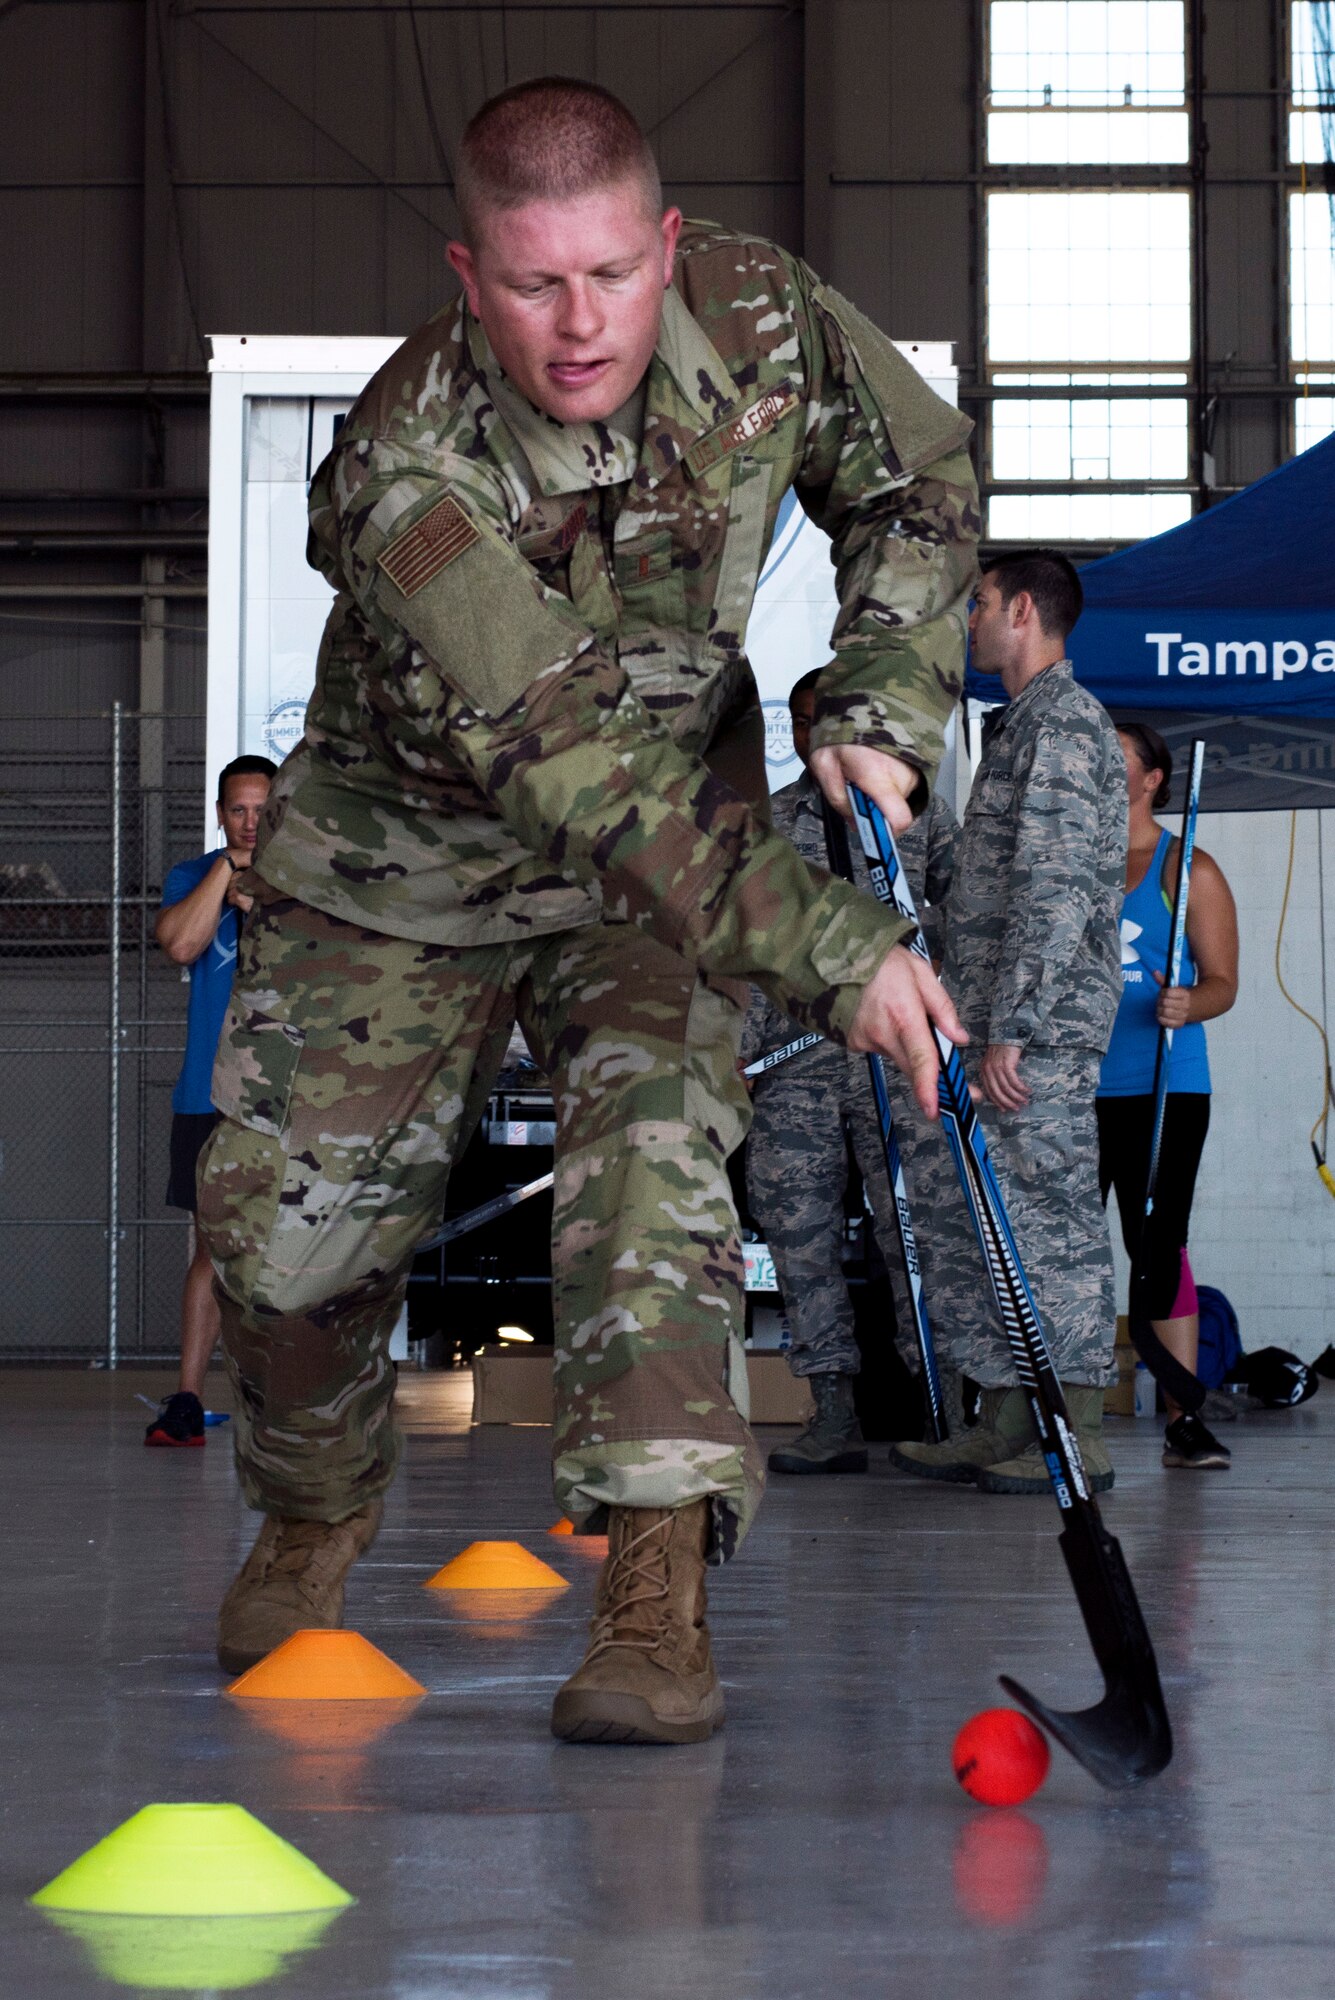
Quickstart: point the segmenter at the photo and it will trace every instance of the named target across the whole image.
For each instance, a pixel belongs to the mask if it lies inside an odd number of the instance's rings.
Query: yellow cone
[[[479,1541],[472,1544],[427,1581],[427,1588],[473,1590],[510,1590],[565,1589],[569,1584],[555,1570],[515,1542]]]
[[[329,1911],[265,1917],[174,1917],[98,1915],[46,1909],[46,1920],[80,1942],[98,1975],[117,1985],[143,1991],[200,1992],[231,1992],[266,1984],[291,1969],[293,1961],[317,1948],[340,1913]]]
[[[423,1696],[425,1688],[362,1635],[348,1630],[304,1629],[293,1634],[227,1688],[228,1695],[260,1699],[341,1701],[346,1700],[398,1701]]]
[[[355,1900],[294,1848],[237,1804],[209,1803],[147,1805],[86,1852],[30,1899],[41,1908],[125,1915],[266,1916],[344,1908]]]

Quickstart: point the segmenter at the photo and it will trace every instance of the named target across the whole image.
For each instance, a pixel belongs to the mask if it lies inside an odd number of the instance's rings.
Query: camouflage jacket
[[[685,230],[656,351],[636,402],[601,425],[560,425],[526,403],[498,367],[481,326],[458,300],[408,339],[366,388],[312,484],[310,557],[336,587],[304,736],[276,781],[256,863],[267,882],[320,908],[383,932],[455,946],[511,941],[606,917],[638,923],[718,975],[753,975],[838,1027],[902,926],[841,885],[813,877],[702,760],[721,746],[761,721],[743,641],[758,573],[788,487],[832,538],[841,607],[814,742],[863,742],[895,752],[931,776],[958,687],[977,524],[965,418],[934,396],[890,342],[800,263],[771,245],[696,223]]]
[[[1128,819],[1125,765],[1112,722],[1103,707],[1075,681],[1068,660],[1042,671],[1006,709],[982,756],[965,812],[947,916],[944,980],[977,1050],[987,1043],[1105,1051],[1121,992],[1119,932]]]
[[[938,960],[943,949],[944,905],[951,883],[959,825],[945,798],[934,792],[927,807],[895,841],[931,955]],[[807,772],[771,797],[773,828],[787,837],[805,860],[821,867],[827,864],[821,793]],[[793,1021],[754,987],[743,1034],[742,1061],[751,1061],[791,1040],[800,1031]],[[829,1055],[818,1047],[791,1059],[792,1067],[797,1070]]]

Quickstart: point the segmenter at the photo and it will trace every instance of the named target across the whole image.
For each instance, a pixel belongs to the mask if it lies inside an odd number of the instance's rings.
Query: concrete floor
[[[138,1390],[157,1393],[156,1377],[9,1373],[0,1378],[5,1496],[0,1643],[0,1989],[12,2000],[131,1991],[257,1990],[323,1999],[744,2000],[847,1993],[935,2000],[1312,2000],[1335,1992],[1335,1716],[1327,1666],[1335,1623],[1329,1555],[1335,1389],[1300,1411],[1235,1424],[1230,1475],[1163,1473],[1155,1424],[1125,1420],[1109,1425],[1119,1481],[1104,1514],[1122,1540],[1157,1647],[1178,1748],[1169,1772],[1132,1796],[1106,1795],[1058,1751],[1045,1789],[1023,1810],[1002,1815],[967,1802],[949,1771],[951,1738],[965,1716],[1001,1700],[994,1676],[1006,1669],[1061,1706],[1084,1706],[1102,1692],[1055,1545],[1056,1508],[902,1480],[877,1452],[867,1479],[775,1481],[751,1544],[713,1586],[713,1629],[730,1708],[727,1729],[709,1745],[673,1750],[557,1746],[547,1732],[549,1696],[581,1652],[597,1560],[543,1533],[552,1520],[542,1429],[468,1430],[465,1377],[408,1377],[401,1403],[410,1445],[379,1543],[353,1576],[348,1618],[429,1688],[417,1711],[369,1746],[277,1740],[220,1691],[211,1649],[215,1603],[253,1534],[232,1482],[225,1428],[199,1453],[144,1452]],[[143,1803],[237,1800],[359,1897],[321,1931],[212,1923],[59,1926],[23,1899]],[[572,1581],[553,1601],[465,1605],[420,1583],[473,1538],[521,1538]]]

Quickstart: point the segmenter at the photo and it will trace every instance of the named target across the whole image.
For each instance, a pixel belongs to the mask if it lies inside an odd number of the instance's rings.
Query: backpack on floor
[[[1252,1353],[1244,1354],[1231,1373],[1231,1380],[1243,1384],[1251,1407],[1278,1409],[1295,1407],[1315,1394],[1320,1385],[1320,1378],[1316,1371],[1290,1352],[1274,1346],[1269,1346]]]
[[[1199,1336],[1197,1376],[1207,1389],[1218,1389],[1242,1359],[1243,1351],[1236,1312],[1225,1295],[1212,1285],[1198,1285]]]

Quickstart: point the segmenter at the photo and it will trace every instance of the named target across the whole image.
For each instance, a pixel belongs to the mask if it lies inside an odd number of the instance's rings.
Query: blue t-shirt
[[[1124,898],[1121,919],[1122,994],[1097,1093],[1100,1097],[1146,1095],[1152,1093],[1159,1031],[1156,1010],[1161,987],[1152,975],[1156,971],[1166,976],[1172,928],[1172,909],[1161,878],[1171,836],[1163,830],[1143,880]],[[1209,1093],[1211,1089],[1204,1024],[1195,1021],[1175,1030],[1169,1057],[1168,1088],[1175,1093]],[[1189,943],[1184,942],[1180,983],[1186,987],[1195,984],[1196,970]]]
[[[211,1085],[215,1055],[232,988],[240,930],[240,912],[233,906],[224,902],[216,934],[208,947],[188,968],[190,986],[186,1049],[182,1068],[173,1093],[172,1108],[176,1113],[203,1114],[212,1110]],[[165,909],[181,902],[202,883],[220,856],[216,850],[172,867],[164,886],[161,906]]]

